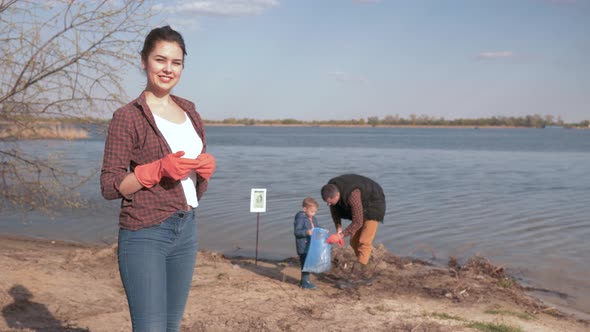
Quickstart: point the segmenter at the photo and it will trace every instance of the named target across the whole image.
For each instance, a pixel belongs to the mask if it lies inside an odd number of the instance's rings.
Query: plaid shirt
[[[351,208],[352,222],[343,232],[343,236],[352,236],[362,227],[364,223],[363,218],[363,206],[361,196],[362,195],[360,189],[354,189],[351,193],[349,197],[348,202]],[[337,227],[341,226],[341,217],[337,211],[334,206],[330,206],[330,210],[335,226]]]
[[[124,178],[138,166],[149,163],[164,157],[172,152],[164,137],[157,127],[143,93],[138,98],[114,112],[107,134],[100,180],[102,195],[109,200],[122,199],[119,220],[120,227],[124,229],[135,230],[159,224],[177,211],[186,209],[187,204],[180,181],[175,181],[169,178],[164,178],[152,188],[143,188],[136,192],[125,197],[119,192],[119,187]],[[175,96],[171,96],[174,102],[183,109],[191,120],[196,131],[203,142],[203,148],[202,152],[206,152],[205,130],[201,119],[192,102]],[[207,188],[208,182],[197,174],[197,196],[199,200]]]

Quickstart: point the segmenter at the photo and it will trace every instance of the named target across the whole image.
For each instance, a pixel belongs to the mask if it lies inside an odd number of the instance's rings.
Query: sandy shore
[[[199,252],[191,292],[182,326],[182,331],[449,331],[590,331],[590,322],[563,313],[526,294],[520,286],[504,274],[503,268],[491,265],[485,258],[477,257],[461,266],[452,260],[445,268],[431,266],[419,261],[395,256],[381,247],[377,248],[372,263],[374,273],[370,286],[343,282],[353,259],[351,248],[332,249],[333,266],[330,272],[313,276],[319,290],[305,291],[298,288],[299,266],[295,259],[280,261],[257,261],[247,258],[227,258],[213,252]],[[0,321],[0,331],[110,331],[130,331],[131,327],[124,293],[117,270],[116,247],[91,247],[48,241],[38,241],[5,237],[0,240],[0,276],[2,317]]]

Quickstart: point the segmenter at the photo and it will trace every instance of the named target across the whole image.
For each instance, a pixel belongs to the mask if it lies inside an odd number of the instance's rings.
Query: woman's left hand
[[[210,154],[206,153],[202,153],[195,159],[202,162],[201,163],[195,170],[196,172],[208,181],[213,174],[215,170],[216,166],[215,158]]]

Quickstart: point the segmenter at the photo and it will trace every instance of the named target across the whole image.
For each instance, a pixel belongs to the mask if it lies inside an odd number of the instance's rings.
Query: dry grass
[[[59,123],[35,123],[26,127],[16,126],[15,125],[6,127],[0,129],[0,139],[61,139],[68,140],[89,138],[88,132],[84,129],[66,125]]]

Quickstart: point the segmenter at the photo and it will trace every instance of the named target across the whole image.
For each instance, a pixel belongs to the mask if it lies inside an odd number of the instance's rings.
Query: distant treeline
[[[447,120],[443,118],[430,117],[425,115],[419,116],[412,115],[408,118],[404,118],[397,115],[389,115],[382,118],[375,116],[364,118],[348,120],[336,120],[310,121],[291,119],[259,120],[250,118],[241,118],[243,119],[230,118],[219,121],[205,120],[206,123],[231,125],[300,125],[323,126],[429,126],[457,126],[480,127],[518,127],[541,128],[550,126],[579,127],[588,128],[590,125],[590,120],[585,120],[579,123],[564,123],[560,117],[555,117],[551,115],[541,116],[537,114],[520,117],[514,117],[496,116],[488,118],[462,119]]]
[[[404,118],[397,115],[388,115],[382,118],[375,116],[371,116],[367,118],[363,118],[347,120],[315,120],[311,121],[292,119],[280,119],[264,120],[249,118],[229,118],[222,120],[203,120],[207,124],[256,126],[254,125],[280,126],[371,126],[375,127],[380,126],[422,126],[443,127],[448,126],[459,127],[463,126],[468,127],[516,127],[539,128],[551,127],[582,128],[590,128],[590,120],[585,120],[578,123],[564,123],[561,118],[550,115],[543,116],[535,114],[518,117],[497,116],[486,118],[458,119],[450,120],[423,115],[419,116],[412,115],[408,118]],[[41,119],[27,118],[19,118],[16,122],[59,122],[63,124],[107,124],[111,119],[101,119],[89,117],[67,117],[63,118],[45,118]],[[5,125],[10,121],[0,121],[0,126]]]

